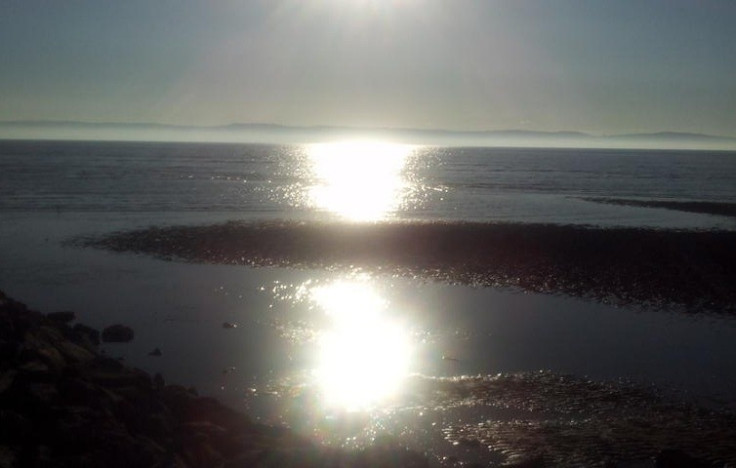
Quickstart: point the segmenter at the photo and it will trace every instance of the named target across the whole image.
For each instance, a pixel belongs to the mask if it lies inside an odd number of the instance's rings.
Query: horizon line
[[[537,130],[518,128],[490,129],[480,130],[456,130],[441,128],[347,126],[322,124],[314,125],[292,125],[276,123],[256,122],[233,122],[225,124],[211,125],[178,124],[155,122],[118,122],[110,121],[96,122],[76,120],[65,120],[42,119],[38,120],[0,120],[0,125],[60,125],[140,127],[160,127],[175,129],[226,130],[236,127],[269,127],[287,130],[324,131],[331,130],[357,132],[409,132],[442,134],[502,136],[506,134],[536,134],[549,137],[591,138],[595,139],[620,138],[672,137],[677,138],[689,137],[736,141],[736,136],[731,136],[707,133],[669,130],[650,131],[646,132],[604,133],[599,134],[576,130]]]

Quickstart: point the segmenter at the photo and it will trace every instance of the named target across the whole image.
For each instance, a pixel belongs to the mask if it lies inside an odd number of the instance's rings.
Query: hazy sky
[[[575,130],[596,133],[683,131],[736,136],[736,1],[623,0],[607,1],[382,0],[204,1],[102,0],[2,0],[0,12],[0,120],[77,120],[91,122],[155,122],[194,125],[216,125],[237,122],[262,122],[295,125],[329,125],[494,130],[516,128],[535,130]]]

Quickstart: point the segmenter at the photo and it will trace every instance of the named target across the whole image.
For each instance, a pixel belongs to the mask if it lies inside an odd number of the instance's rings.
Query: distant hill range
[[[0,121],[0,139],[46,139],[156,141],[286,143],[299,143],[329,141],[337,139],[380,139],[405,143],[460,146],[561,147],[622,148],[670,148],[713,149],[736,150],[736,138],[693,133],[666,132],[612,135],[595,135],[570,131],[550,132],[522,130],[518,129],[485,131],[456,131],[436,129],[356,128],[332,126],[288,126],[272,124],[254,123],[206,127],[162,124],[156,123],[93,123],[69,121]]]

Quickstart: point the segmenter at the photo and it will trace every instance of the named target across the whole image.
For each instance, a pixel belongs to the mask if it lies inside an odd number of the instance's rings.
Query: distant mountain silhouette
[[[197,126],[150,123],[81,122],[75,121],[0,121],[0,138],[61,139],[98,139],[192,141],[300,142],[328,140],[336,138],[382,138],[411,143],[480,146],[511,146],[638,147],[692,147],[736,149],[736,138],[695,133],[667,132],[608,135],[601,136],[575,131],[538,131],[518,129],[480,131],[463,131],[438,129],[388,128],[361,128],[334,126],[293,126],[265,123],[236,123],[218,126]]]
[[[689,140],[718,141],[736,141],[736,138],[727,137],[696,133],[678,132],[657,132],[655,133],[625,134],[611,136],[608,138],[628,139],[626,138],[635,139],[669,140]]]

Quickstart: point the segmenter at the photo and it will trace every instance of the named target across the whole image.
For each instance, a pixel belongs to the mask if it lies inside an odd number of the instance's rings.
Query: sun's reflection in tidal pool
[[[310,167],[314,183],[309,189],[308,196],[310,203],[315,207],[335,213],[345,218],[356,221],[371,221],[385,218],[400,207],[409,185],[402,174],[409,157],[416,148],[410,145],[360,141],[310,145],[307,149]]]
[[[341,280],[312,289],[311,298],[328,317],[328,325],[321,335],[318,345],[317,367],[314,376],[326,406],[349,411],[367,409],[388,399],[398,391],[408,371],[412,352],[412,348],[409,334],[399,321],[389,315],[387,302],[381,298],[367,281],[355,280]]]

